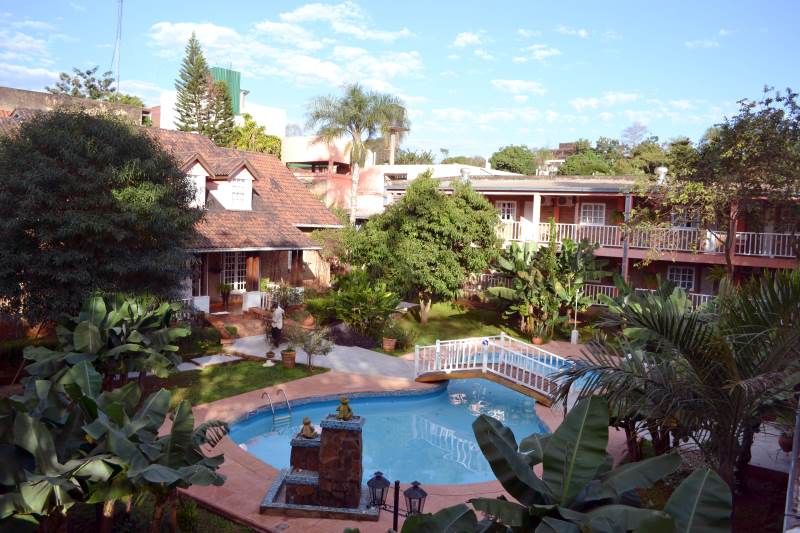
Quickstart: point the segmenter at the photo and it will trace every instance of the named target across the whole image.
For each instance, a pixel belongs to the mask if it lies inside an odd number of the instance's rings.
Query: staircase
[[[549,407],[553,401],[553,395],[557,389],[557,384],[550,378],[565,366],[572,365],[571,361],[533,345],[521,342],[502,333],[497,336],[438,341],[433,345],[415,347],[414,370],[415,380],[422,382],[432,382],[462,378],[482,378],[494,381],[532,397],[542,404]]]

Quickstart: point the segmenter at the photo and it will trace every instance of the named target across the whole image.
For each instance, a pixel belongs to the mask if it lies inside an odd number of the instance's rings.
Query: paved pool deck
[[[308,518],[293,518],[260,514],[260,503],[278,473],[277,469],[244,451],[226,436],[210,454],[224,453],[225,460],[219,471],[227,477],[225,484],[219,487],[191,487],[185,492],[204,506],[231,519],[260,531],[275,532],[341,532],[347,527],[358,527],[362,533],[385,533],[391,526],[391,514],[383,511],[378,522]],[[291,400],[303,398],[358,392],[374,392],[430,389],[434,386],[407,379],[370,373],[351,373],[334,370],[326,373],[254,391],[202,405],[193,407],[197,425],[208,419],[221,419],[229,422],[246,413],[265,405],[261,397],[265,391],[276,397],[278,389],[283,389]],[[429,512],[464,502],[473,497],[496,497],[506,493],[497,481],[480,483],[452,485],[425,484],[425,488],[429,495],[424,509]],[[537,404],[536,413],[552,431],[563,421],[563,412],[559,409],[550,409]],[[625,442],[622,432],[610,430],[609,452],[618,460],[623,456]],[[541,476],[541,466],[536,466],[535,471]]]

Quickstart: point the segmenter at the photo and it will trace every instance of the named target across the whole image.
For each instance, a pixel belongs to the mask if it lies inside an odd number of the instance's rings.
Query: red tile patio
[[[391,527],[391,513],[382,512],[379,522],[357,522],[350,520],[339,520],[308,518],[295,518],[261,515],[259,511],[261,502],[278,471],[238,447],[233,441],[226,437],[214,450],[225,454],[225,461],[219,471],[227,477],[225,484],[219,487],[192,487],[185,492],[211,510],[261,531],[322,532],[341,532],[347,527],[358,527],[362,533],[383,533]],[[262,394],[266,390],[275,398],[277,389],[283,388],[290,399],[369,391],[422,390],[432,386],[408,380],[364,375],[355,375],[332,371],[326,373],[193,407],[197,423],[214,418],[230,421],[247,412],[263,405]],[[430,493],[424,510],[433,511],[479,496],[495,497],[505,493],[497,481],[481,483],[456,485],[442,485],[426,484],[425,489]],[[541,420],[553,431],[564,418],[561,409],[551,409],[536,405],[536,411]],[[624,450],[624,435],[611,429],[609,451],[618,461]],[[541,468],[536,466],[537,474],[541,475]]]

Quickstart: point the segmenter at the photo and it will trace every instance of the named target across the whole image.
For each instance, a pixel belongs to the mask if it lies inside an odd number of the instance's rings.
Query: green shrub
[[[224,326],[226,331],[227,331],[230,336],[235,337],[237,336],[238,330],[235,326],[225,325],[227,326]]]
[[[418,337],[418,333],[414,330],[410,329],[406,327],[400,327],[399,332],[400,334],[396,337],[397,339],[398,347],[408,349],[412,348],[416,344]]]
[[[193,326],[191,329],[191,336],[179,340],[177,344],[179,347],[179,353],[184,356],[203,354],[212,349],[216,348],[220,345],[221,341],[220,333],[215,328],[210,326],[202,327]]]
[[[194,500],[187,498],[180,498],[177,509],[177,522],[179,530],[185,533],[193,533],[197,530],[198,518],[198,508],[197,504]]]
[[[371,282],[364,271],[358,270],[338,278],[338,288],[334,296],[334,302],[336,317],[344,322],[357,334],[376,339],[380,334],[389,315],[394,312],[400,300],[397,294],[387,289],[386,284],[381,282]]]
[[[321,324],[326,324],[332,322],[336,317],[336,312],[334,300],[332,294],[305,299],[305,310],[315,317],[316,321]]]

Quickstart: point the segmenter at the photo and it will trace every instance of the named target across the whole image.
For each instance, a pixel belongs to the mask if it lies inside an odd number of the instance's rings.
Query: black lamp
[[[370,493],[370,505],[374,507],[384,507],[390,483],[383,475],[382,472],[378,471],[373,476],[367,483]]]
[[[409,488],[406,489],[403,493],[405,498],[407,511],[408,515],[421,514],[424,506],[425,500],[427,496],[427,492],[420,487],[420,483],[418,481],[414,481]]]

